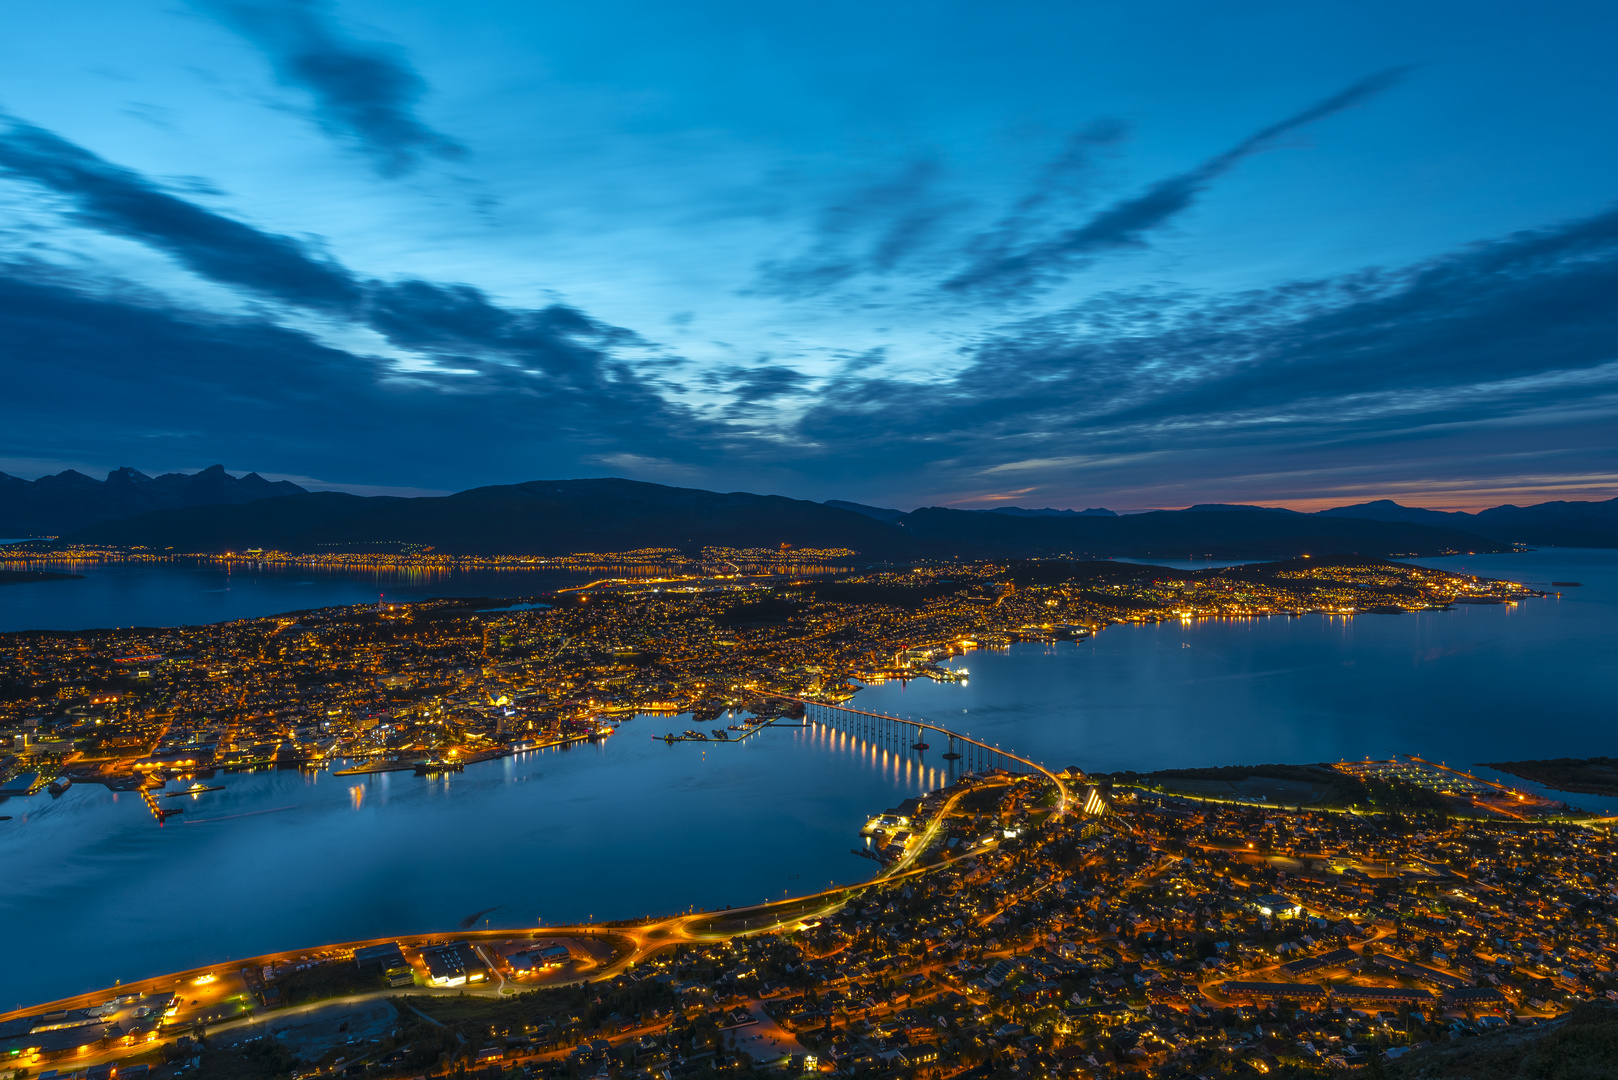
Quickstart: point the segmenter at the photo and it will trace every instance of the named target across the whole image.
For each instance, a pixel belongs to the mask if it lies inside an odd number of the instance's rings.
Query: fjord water
[[[451,930],[472,915],[478,925],[525,927],[749,904],[867,878],[877,865],[851,854],[867,816],[947,781],[943,771],[815,728],[781,728],[732,744],[666,743],[651,737],[694,725],[690,716],[637,717],[607,741],[483,762],[441,779],[394,773],[350,777],[288,770],[217,774],[225,790],[161,801],[186,811],[158,827],[138,795],[83,783],[55,799],[46,794],[0,802],[0,861],[0,924],[9,927],[6,970],[28,976],[11,980],[0,1008],[55,998],[130,979],[272,951],[392,934]]]
[[[380,595],[403,603],[438,596],[524,596],[585,583],[589,576],[552,571],[475,569],[332,569],[317,567],[258,565],[221,566],[198,560],[177,559],[163,562],[98,561],[14,564],[18,568],[83,575],[81,579],[33,582],[0,587],[0,632],[24,630],[70,630],[142,626],[199,625],[325,607],[377,602]]]
[[[1618,550],[1553,549],[1527,553],[1418,560],[1446,571],[1519,581],[1560,596],[1528,599],[1517,605],[1457,606],[1453,610],[1387,615],[1277,617],[1114,626],[1082,643],[1019,646],[1002,652],[976,652],[955,662],[971,672],[964,685],[916,681],[872,687],[860,695],[861,707],[897,715],[923,715],[1060,768],[1068,764],[1104,771],[1247,763],[1317,762],[1412,753],[1452,764],[1618,753]],[[1551,581],[1579,581],[1581,587],[1556,590]]]
[[[665,744],[648,736],[693,725],[688,717],[639,717],[604,744],[485,762],[441,781],[394,773],[361,778],[285,771],[219,775],[227,790],[177,800],[187,811],[158,828],[137,796],[89,785],[0,803],[0,920],[28,931],[7,938],[13,1002],[39,1001],[128,979],[256,953],[394,933],[450,929],[474,913],[510,927],[745,903],[867,876],[875,865],[850,854],[865,816],[942,781],[938,749],[897,758],[810,727],[771,731],[740,745]],[[1111,627],[1088,642],[973,652],[955,663],[972,671],[967,684],[890,683],[861,691],[858,707],[929,718],[1053,764],[1105,770],[1239,763],[1321,761],[1412,752],[1454,764],[1527,758],[1618,754],[1618,551],[1552,551],[1429,561],[1444,569],[1531,582],[1582,581],[1556,597],[1419,614],[1219,620]],[[537,588],[525,575],[496,575],[462,594],[527,595]],[[204,620],[155,618],[127,607],[113,625]],[[281,611],[330,603],[323,585]],[[330,586],[373,591],[372,579]],[[1570,801],[1595,808],[1604,801],[1574,795]]]

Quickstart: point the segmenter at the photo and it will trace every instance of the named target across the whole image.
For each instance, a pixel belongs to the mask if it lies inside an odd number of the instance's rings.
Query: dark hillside
[[[367,498],[337,493],[306,493],[242,504],[165,510],[86,528],[68,536],[69,541],[201,552],[262,548],[298,552],[430,549],[456,555],[553,555],[669,547],[693,555],[705,547],[850,549],[862,563],[936,557],[1092,556],[1266,558],[1357,553],[1362,556],[1496,550],[1502,546],[1467,532],[1402,523],[1249,510],[1150,513],[1123,517],[1028,517],[937,508],[919,510],[890,523],[850,509],[770,495],[710,492],[617,479],[586,479],[478,488],[445,497]],[[1136,573],[1112,568],[1108,574]]]
[[[1405,1080],[1607,1080],[1618,1074],[1618,1009],[1607,1003],[1582,1003],[1565,1017],[1534,1027],[1513,1026],[1489,1034],[1442,1043],[1410,1053],[1385,1070],[1387,1077]]]
[[[612,479],[531,482],[519,485],[479,488],[440,498],[364,498],[334,493],[303,494],[239,506],[159,512],[89,529],[72,536],[75,541],[202,551],[238,550],[255,547],[294,551],[391,549],[403,544],[428,546],[440,552],[470,555],[555,555],[670,547],[693,555],[704,546],[821,548],[850,547],[866,560],[915,557],[931,549],[889,525],[853,512],[778,496],[711,492]]]
[[[1604,501],[1558,501],[1526,506],[1504,505],[1483,510],[1475,514],[1460,512],[1443,512],[1403,506],[1389,499],[1320,511],[1317,516],[1349,517],[1450,527],[1475,533],[1506,543],[1583,547],[1618,547],[1618,498]]]

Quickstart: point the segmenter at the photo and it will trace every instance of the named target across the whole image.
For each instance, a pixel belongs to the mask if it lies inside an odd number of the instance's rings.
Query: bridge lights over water
[[[1058,812],[1066,811],[1071,796],[1064,781],[1045,767],[1011,752],[934,724],[818,702],[799,701],[805,708],[806,722],[883,747],[885,761],[889,746],[896,752],[908,743],[912,728],[917,734],[908,748],[919,756],[928,748],[919,734],[924,730],[935,732],[948,738],[949,750],[943,757],[950,762],[948,773],[956,773],[956,761],[961,762],[959,769],[967,773],[1000,770],[1015,774],[1041,773],[1055,784],[1058,792]],[[929,770],[943,775],[944,770]]]

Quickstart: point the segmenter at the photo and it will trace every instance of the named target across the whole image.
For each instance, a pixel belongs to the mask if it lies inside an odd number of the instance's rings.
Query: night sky
[[[210,464],[363,493],[444,491],[537,478],[601,476],[892,505],[1168,507],[1209,500],[1315,508],[1380,498],[1451,509],[1618,494],[1618,63],[1618,10],[1609,4],[1343,3],[558,3],[416,0],[59,0],[0,12],[0,470],[30,478],[62,469],[194,470]]]

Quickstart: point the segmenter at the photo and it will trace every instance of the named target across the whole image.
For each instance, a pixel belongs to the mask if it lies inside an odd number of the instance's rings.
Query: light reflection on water
[[[8,969],[30,973],[14,995],[39,1000],[234,956],[393,933],[452,929],[467,915],[490,907],[493,922],[520,926],[744,904],[867,877],[874,864],[849,854],[867,817],[947,779],[939,748],[920,754],[825,727],[780,728],[737,743],[664,743],[657,735],[697,725],[691,717],[647,716],[628,723],[606,743],[526,753],[430,781],[403,772],[355,778],[290,771],[219,775],[227,790],[182,799],[186,812],[159,829],[138,797],[89,785],[0,803],[0,904],[0,924],[30,928],[8,938]],[[1583,580],[1560,598],[1415,615],[1179,622],[1109,628],[1091,641],[970,654],[970,683],[892,683],[865,689],[854,703],[863,709],[925,718],[1060,766],[1103,770],[1236,763],[1325,761],[1410,750],[1453,763],[1618,754],[1618,709],[1609,690],[1618,674],[1618,552],[1556,552],[1434,561],[1445,568],[1532,581]],[[496,595],[484,580],[466,594]]]
[[[9,585],[0,590],[0,630],[68,630],[112,627],[195,625],[267,616],[315,608],[377,602],[384,594],[389,602],[409,602],[436,596],[523,597],[584,584],[601,574],[509,568],[381,568],[313,566],[224,566],[194,561],[152,562],[64,561],[32,561],[18,568],[82,574],[84,579]]]
[[[575,589],[601,578],[628,579],[661,577],[672,569],[660,566],[527,568],[518,566],[447,567],[427,565],[391,567],[283,564],[220,563],[189,556],[149,562],[100,559],[0,560],[7,568],[83,575],[82,579],[9,585],[0,590],[0,632],[23,630],[70,630],[114,627],[195,625],[282,614],[315,608],[379,602],[384,595],[389,602],[409,602],[435,597],[529,597],[561,589]],[[811,576],[830,572],[828,567],[742,567],[743,572],[790,572]]]
[[[146,975],[277,949],[396,933],[454,928],[465,915],[491,907],[493,925],[528,926],[743,904],[867,878],[875,865],[850,853],[864,844],[857,831],[871,815],[946,782],[946,771],[906,753],[824,727],[782,728],[733,743],[663,743],[661,733],[695,725],[690,716],[630,720],[606,742],[522,753],[433,779],[402,772],[350,777],[290,770],[217,774],[225,789],[179,800],[186,810],[159,828],[137,795],[77,784],[57,800],[42,794],[0,803],[0,827],[0,921],[32,928],[8,945],[10,962],[32,973],[26,997],[44,1000]]]
[[[1511,606],[1458,606],[1453,610],[1394,615],[1276,617],[1115,626],[1080,642],[979,651],[954,663],[971,666],[970,682],[944,684],[920,681],[872,686],[858,695],[860,707],[895,715],[924,717],[1018,750],[1055,769],[1072,763],[1093,770],[1152,769],[1243,763],[1336,761],[1411,752],[1453,763],[1618,755],[1618,646],[1618,551],[1553,549],[1525,554],[1419,560],[1442,569],[1548,585],[1553,580],[1580,580],[1583,586]]]

